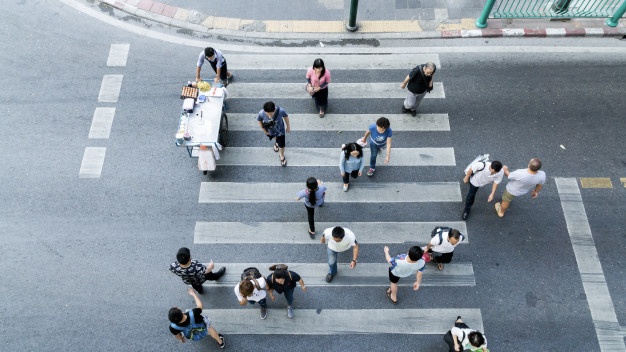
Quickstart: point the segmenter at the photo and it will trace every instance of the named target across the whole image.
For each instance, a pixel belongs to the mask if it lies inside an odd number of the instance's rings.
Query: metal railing
[[[606,24],[613,27],[617,26],[617,21],[623,16],[626,11],[626,0],[497,0],[488,0],[480,17],[476,22],[477,27],[482,28],[487,26],[486,22],[487,18],[514,18],[518,19],[531,18],[603,18],[612,17],[607,19]]]

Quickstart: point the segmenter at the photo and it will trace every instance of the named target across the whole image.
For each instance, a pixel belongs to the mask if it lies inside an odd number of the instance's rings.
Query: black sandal
[[[279,147],[277,143],[275,143],[273,148],[274,152],[278,152],[279,151]]]
[[[283,167],[287,166],[287,163],[286,158],[282,158],[281,160],[280,158],[281,166],[283,166]]]

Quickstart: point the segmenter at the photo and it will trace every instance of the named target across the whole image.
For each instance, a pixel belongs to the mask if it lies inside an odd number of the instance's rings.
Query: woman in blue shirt
[[[339,164],[341,176],[343,177],[343,191],[346,192],[349,186],[349,180],[350,176],[355,179],[359,176],[361,176],[364,165],[362,147],[356,143],[350,143],[342,146],[342,151],[340,157],[340,164]]]
[[[315,239],[314,211],[315,207],[321,207],[324,202],[325,192],[326,188],[321,180],[318,180],[314,177],[309,177],[306,182],[306,188],[298,192],[296,200],[298,201],[304,197],[305,207],[307,211],[309,227],[308,232],[311,239]]]

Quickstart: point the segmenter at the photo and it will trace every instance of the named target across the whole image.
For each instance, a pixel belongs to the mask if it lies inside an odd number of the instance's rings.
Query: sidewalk
[[[344,8],[344,0],[277,0],[272,2],[272,7],[258,7],[258,0],[239,0],[211,2],[199,0],[161,0],[167,3],[150,0],[99,0],[103,5],[107,5],[141,18],[196,32],[219,34],[237,37],[275,39],[384,39],[496,37],[568,37],[572,36],[621,37],[626,35],[626,19],[621,19],[617,27],[610,27],[605,24],[605,18],[583,19],[574,19],[567,21],[551,21],[547,19],[489,19],[487,28],[479,29],[474,24],[481,11],[485,0],[360,0],[357,15],[358,31],[348,32],[346,26],[350,8]],[[455,7],[445,7],[450,2]]]

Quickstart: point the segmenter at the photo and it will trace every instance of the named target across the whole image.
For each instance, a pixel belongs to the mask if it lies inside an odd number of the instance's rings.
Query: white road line
[[[457,229],[467,236],[461,244],[469,243],[469,238],[465,222],[460,221],[420,222],[344,222],[338,223],[316,222],[317,240],[311,240],[306,231],[308,227],[307,222],[211,222],[197,221],[194,230],[194,244],[239,244],[244,243],[251,244],[255,243],[308,244],[317,243],[324,229],[339,225],[352,230],[356,235],[358,242],[362,244],[378,243],[385,244],[403,243],[425,245],[431,238],[430,232],[437,226],[447,226]],[[386,236],[380,236],[381,232]]]
[[[95,109],[89,134],[89,139],[109,139],[110,133],[116,109],[112,107],[99,107]]]
[[[130,44],[112,44],[110,48],[109,56],[107,62],[107,66],[126,66],[127,60]]]
[[[268,99],[268,96],[275,97],[277,102],[280,103],[280,99],[311,99],[304,89],[305,83],[239,83],[235,82],[229,92],[229,99],[236,98],[261,98]],[[405,98],[408,90],[400,88],[400,83],[381,83],[363,82],[361,83],[332,83],[329,87],[329,99],[365,98],[374,99],[378,98],[382,99]],[[433,89],[430,93],[426,94],[425,98],[445,98],[445,94],[442,82],[433,82]]]
[[[102,169],[105,157],[106,149],[105,147],[87,147],[86,146],[79,173],[79,178],[99,178],[101,174]]]
[[[335,70],[363,70],[367,69],[375,70],[398,69],[405,70],[406,74],[419,63],[432,62],[436,63],[437,69],[441,68],[441,63],[439,59],[439,55],[435,53],[424,54],[384,55],[368,56],[366,60],[355,60],[355,57],[351,55],[324,55],[322,58],[326,67],[332,72]],[[249,69],[252,70],[284,70],[291,69],[302,70],[303,81],[306,82],[305,77],[306,71],[313,63],[317,56],[309,54],[294,54],[289,56],[289,60],[285,60],[284,55],[264,55],[230,54],[225,56],[230,66],[231,64],[239,70]],[[399,77],[399,82],[403,81],[404,77]]]
[[[623,335],[620,331],[620,326],[617,319],[614,307],[595,245],[576,178],[555,178],[564,215],[581,278],[598,339],[601,351],[626,351]]]
[[[394,166],[455,166],[454,148],[393,148],[391,159]],[[222,158],[216,163],[220,165],[257,166],[280,166],[278,154],[274,152],[270,146],[266,147],[229,147],[226,152],[220,154]],[[340,145],[335,148],[287,148],[285,154],[288,159],[288,165],[293,167],[300,166],[336,166],[339,171]],[[370,154],[369,146],[363,149],[364,166],[369,168]]]
[[[99,94],[98,98],[98,102],[108,102],[112,103],[117,102],[121,88],[123,77],[123,75],[104,75]]]
[[[415,203],[420,202],[461,202],[460,186],[458,182],[389,183],[373,182],[356,182],[347,193],[342,191],[343,183],[328,182],[326,196],[327,208],[333,207],[333,203],[374,203],[397,202]],[[253,203],[276,202],[295,202],[297,192],[305,188],[304,179],[301,183],[245,183],[223,182],[202,182],[199,197],[199,203]],[[331,211],[322,209],[317,211]]]
[[[431,334],[444,335],[453,325],[457,315],[461,315],[463,319],[471,328],[483,331],[483,321],[480,309],[458,308],[436,309],[325,309],[298,309],[298,299],[305,299],[309,293],[296,292],[295,294],[294,319],[288,319],[283,297],[277,297],[277,302],[269,302],[267,306],[285,306],[285,309],[268,309],[268,317],[264,320],[260,320],[258,305],[242,307],[238,309],[205,309],[206,314],[219,332],[225,335],[227,340],[229,335],[254,334],[299,335],[394,334]],[[380,295],[382,300],[388,300],[382,288]],[[234,304],[238,304],[233,292]]]
[[[292,131],[357,131],[364,132],[368,125],[375,122],[381,116],[387,117],[391,123],[391,127],[394,132],[399,131],[450,131],[450,127],[448,114],[419,114],[415,117],[408,114],[335,114],[329,113],[325,118],[320,119],[318,114],[289,114],[290,126]],[[261,131],[256,118],[256,114],[250,113],[228,113],[229,130],[234,131]]]
[[[292,270],[302,276],[306,286],[317,287],[321,286],[354,287],[372,286],[383,287],[389,286],[388,270],[389,266],[384,260],[383,246],[381,244],[380,253],[383,263],[365,263],[359,262],[354,270],[349,268],[349,262],[352,257],[351,250],[343,254],[339,254],[338,273],[333,279],[331,283],[326,283],[325,278],[329,270],[328,263],[284,263]],[[430,263],[426,267],[421,284],[421,286],[476,286],[472,263],[458,263],[446,264],[443,271],[439,271],[434,264]],[[226,267],[226,274],[217,281],[205,281],[205,287],[235,287],[241,279],[241,274],[246,267],[257,267],[262,274],[266,276],[271,272],[267,269],[275,263],[216,263],[216,269],[222,266]],[[415,281],[415,276],[401,279],[398,285],[406,287],[411,286]],[[325,247],[318,240],[319,252],[326,253]]]

